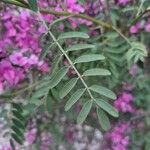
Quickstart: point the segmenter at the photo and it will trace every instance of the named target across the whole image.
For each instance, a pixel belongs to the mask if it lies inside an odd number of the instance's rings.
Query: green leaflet
[[[111,75],[111,72],[109,70],[101,68],[94,68],[92,69],[86,70],[83,74],[83,76],[107,76]]]
[[[19,106],[21,105],[13,102],[12,105],[13,109],[15,109],[20,112],[23,112],[23,110],[21,106]]]
[[[83,106],[77,118],[77,122],[78,124],[82,124],[84,122],[90,111],[91,110],[93,101],[91,100],[89,101],[87,101]]]
[[[15,118],[12,119],[13,124],[19,128],[24,130],[25,128],[25,127],[24,123],[19,120]]]
[[[22,104],[12,103],[12,117],[13,115],[12,121],[12,125],[11,127],[12,131],[11,135],[13,136],[11,136],[17,143],[21,144],[24,138],[25,121],[25,117],[24,119],[22,112],[23,113],[21,105]]]
[[[79,78],[74,78],[72,79],[64,85],[60,91],[59,95],[61,99],[62,98],[65,97],[73,88],[76,84],[78,79]]]
[[[68,69],[68,67],[64,66],[66,67],[62,67],[52,78],[50,84],[51,88],[55,87],[62,79],[67,73]]]
[[[110,129],[111,125],[110,127],[110,123],[109,119],[107,115],[101,108],[97,108],[97,114],[99,122],[102,128],[102,129],[106,131]]]
[[[104,35],[110,39],[114,39],[120,36],[119,35],[117,32],[108,32]]]
[[[46,100],[45,105],[46,109],[48,113],[51,113],[52,109],[52,98],[48,92],[48,95],[46,97],[45,102]]]
[[[84,4],[86,3],[86,0],[77,0],[79,3]]]
[[[55,100],[59,102],[60,100],[59,93],[57,89],[56,88],[52,88],[51,90],[51,94]]]
[[[119,115],[117,110],[107,102],[101,99],[96,99],[94,100],[97,105],[108,113],[114,117],[118,117]]]
[[[55,24],[62,22],[67,19],[73,16],[74,15],[68,15],[70,16],[65,16],[62,18],[57,19],[52,22],[49,26],[49,29],[51,29],[53,25],[57,25]]]
[[[17,134],[13,133],[11,133],[11,136],[15,141],[21,145],[22,145],[23,141],[23,139],[20,139],[20,138]]]
[[[142,50],[140,51],[145,51],[146,53],[146,48],[144,44],[139,42],[133,42],[131,43],[132,47],[132,48]]]
[[[41,82],[35,87],[35,91],[37,91],[43,88],[48,87],[49,87],[50,83],[50,77],[49,79],[43,80],[44,79],[40,80],[43,82]]]
[[[116,97],[115,93],[108,89],[104,87],[97,85],[91,85],[93,86],[89,87],[89,89],[102,95],[114,100],[116,99]]]
[[[98,54],[85,54],[87,55],[83,55],[79,57],[75,60],[75,63],[82,63],[95,61],[99,60],[103,60],[106,58],[102,55]]]
[[[25,121],[25,119],[19,111],[15,110],[12,111],[13,115],[14,116],[20,120],[23,121]]]
[[[59,62],[61,61],[62,55],[57,55],[54,59],[52,63],[51,70],[51,76],[53,76],[59,68],[58,65],[59,67]]]
[[[132,42],[131,45],[132,47],[127,51],[126,56],[126,57],[129,67],[133,64],[138,62],[138,60],[144,61],[144,58],[147,57],[148,53],[147,55],[147,51],[145,45],[141,43],[137,42]]]
[[[45,58],[47,53],[48,53],[48,51],[54,44],[55,43],[51,43],[44,45],[44,46],[40,54],[39,58],[40,60]]]
[[[29,6],[31,10],[37,12],[38,10],[37,1],[35,0],[28,0]]]
[[[31,100],[41,98],[39,97],[43,97],[48,91],[50,89],[46,86],[43,87],[35,91],[32,95]]]
[[[83,32],[64,32],[66,33],[62,33],[58,38],[59,40],[62,39],[75,38],[85,38],[85,39],[89,38],[89,35]]]
[[[21,138],[23,137],[23,132],[19,130],[20,129],[16,126],[14,125],[11,127],[14,132]]]
[[[65,111],[67,111],[78,101],[85,91],[85,89],[80,89],[76,91],[70,98],[67,102],[65,106]]]
[[[68,48],[67,51],[76,51],[86,49],[90,49],[96,47],[94,45],[90,44],[78,44],[74,45]]]

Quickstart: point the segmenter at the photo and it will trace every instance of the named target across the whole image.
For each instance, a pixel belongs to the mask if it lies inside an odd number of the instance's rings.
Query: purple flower
[[[110,150],[127,150],[127,148],[129,144],[129,136],[128,138],[127,133],[131,130],[129,130],[131,127],[129,123],[125,122],[117,122],[114,126],[111,131],[106,133],[104,136],[104,140],[108,142],[104,143],[107,145],[103,145],[102,149],[106,149],[108,148]],[[106,144],[109,143],[108,145]]]
[[[133,102],[134,98],[130,93],[123,92],[117,99],[114,104],[114,105],[116,109],[117,107],[118,111],[127,112],[133,113],[135,110],[132,105],[132,100]]]
[[[122,5],[126,5],[131,1],[129,0],[118,0],[118,4]]]
[[[146,32],[150,32],[150,21],[146,23],[144,27],[144,28]]]
[[[11,64],[10,62],[5,60],[5,61],[0,62],[0,75],[1,75],[0,77],[1,81],[6,81],[12,86],[16,85],[20,81],[25,78],[24,77],[23,71],[22,71],[19,69],[14,68]]]
[[[142,27],[141,23],[139,21],[138,23],[130,27],[130,33],[134,34],[139,32],[139,31]]]
[[[38,57],[36,55],[32,54],[28,59],[28,64],[33,65],[37,64],[38,62]]]
[[[120,144],[115,146],[114,145],[113,150],[128,150],[122,145]]]
[[[12,150],[11,146],[7,145],[2,145],[1,147],[0,145],[1,150]]]
[[[11,55],[10,56],[9,58],[10,60],[14,65],[23,66],[27,63],[27,57],[24,57],[22,54],[22,53],[17,52]]]
[[[31,129],[33,130],[28,131],[25,136],[26,140],[28,143],[29,144],[31,145],[31,143],[32,145],[35,140],[37,135],[37,130],[35,129]]]

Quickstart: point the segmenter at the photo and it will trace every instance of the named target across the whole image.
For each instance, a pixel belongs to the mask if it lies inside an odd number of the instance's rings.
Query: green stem
[[[19,2],[21,1],[13,0],[1,0],[1,2],[3,2],[7,4],[11,4],[17,6],[24,8],[29,8],[28,4],[26,3],[27,4],[23,3]]]
[[[71,13],[66,11],[59,11],[59,12],[54,10],[46,9],[40,9],[40,12],[43,13],[47,13],[56,15],[61,16],[70,16],[70,15],[74,17],[85,19],[99,25],[106,28],[111,28],[111,25],[107,23],[102,21],[89,16],[84,14]]]

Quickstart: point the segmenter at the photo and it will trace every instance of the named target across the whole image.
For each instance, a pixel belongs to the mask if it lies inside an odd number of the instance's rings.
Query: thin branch
[[[11,0],[0,0],[0,2],[3,2],[7,4],[11,4],[17,6],[24,8],[29,8],[28,4],[26,3],[27,4],[23,3],[19,2],[21,1]]]
[[[119,28],[118,30],[117,28],[113,26],[112,29],[118,33],[132,48],[132,45],[129,39],[120,31],[119,32]]]

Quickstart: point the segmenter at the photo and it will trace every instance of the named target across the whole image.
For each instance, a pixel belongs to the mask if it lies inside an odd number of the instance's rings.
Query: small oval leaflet
[[[101,99],[96,99],[94,100],[97,105],[108,113],[112,116],[114,117],[118,117],[119,116],[118,112],[115,108],[105,101]]]
[[[21,137],[17,137],[19,136],[14,133],[11,133],[11,137],[18,143],[21,145],[22,145],[23,141],[24,140],[19,138]]]
[[[77,44],[75,45],[74,45],[68,48],[67,51],[76,51],[81,50],[94,48],[95,46],[91,44]]]
[[[79,57],[75,60],[75,63],[82,63],[95,61],[102,60],[104,60],[106,58],[102,55],[98,54],[85,54],[87,55],[83,55]]]
[[[83,76],[107,76],[111,75],[111,72],[109,70],[101,68],[94,68],[92,69],[86,70],[83,74]]]
[[[67,102],[65,106],[65,111],[67,111],[78,101],[85,91],[85,89],[80,89],[76,91],[70,98]]]
[[[67,73],[68,69],[68,67],[64,66],[66,67],[62,67],[52,78],[50,84],[51,88],[55,87],[62,79]]]
[[[74,78],[72,79],[63,86],[59,94],[60,98],[62,98],[66,96],[74,87],[76,84],[78,80],[78,78]]]
[[[83,106],[77,118],[77,122],[78,124],[82,124],[84,122],[90,111],[91,110],[93,101],[91,100],[89,101],[87,101]]]
[[[83,32],[64,32],[66,33],[62,33],[58,38],[59,40],[62,39],[75,38],[82,38],[86,39],[89,38],[89,35]]]
[[[110,90],[104,87],[97,85],[91,85],[93,86],[89,87],[89,89],[102,95],[114,100],[116,99],[116,94]]]
[[[97,108],[97,114],[99,122],[102,128],[102,129],[106,131],[110,129],[111,125],[110,127],[110,123],[109,119],[107,115],[101,108]]]

